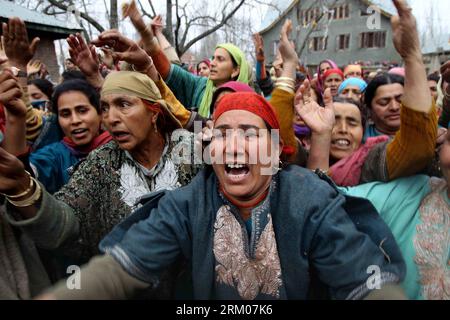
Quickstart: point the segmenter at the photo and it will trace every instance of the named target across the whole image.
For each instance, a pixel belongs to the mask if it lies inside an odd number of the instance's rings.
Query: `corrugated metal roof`
[[[9,1],[0,0],[0,17],[7,18],[13,17],[15,16],[19,17],[26,22],[38,25],[46,26],[45,29],[51,31],[53,27],[55,32],[59,32],[64,31],[69,32],[75,30],[81,30],[80,26],[74,25],[69,25],[68,21],[63,21],[57,20],[54,16],[43,14],[45,13],[36,12],[31,10]]]

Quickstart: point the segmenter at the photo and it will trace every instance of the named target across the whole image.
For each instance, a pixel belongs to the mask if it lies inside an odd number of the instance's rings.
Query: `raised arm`
[[[125,4],[122,9],[123,9],[123,18],[129,17],[132,23],[141,36],[141,41],[144,49],[153,60],[157,69],[163,78],[165,80],[169,76],[171,67],[170,62],[166,55],[164,53],[160,45],[157,40],[153,31],[151,25],[146,25],[143,19],[142,15],[139,11],[134,0],[132,0],[129,4]]]
[[[17,78],[14,77],[10,71],[4,71],[0,76],[0,104],[2,104],[6,110],[6,125],[5,138],[2,145],[4,149],[10,153],[18,156],[27,152],[28,148],[26,140],[26,120],[27,110],[25,104],[21,99],[23,94]]]
[[[326,89],[324,95],[324,101],[325,107],[321,107],[311,96],[311,89],[309,80],[305,80],[304,84],[299,89],[295,99],[295,107],[297,112],[301,117],[305,123],[312,130],[311,139],[311,146],[307,165],[308,169],[314,170],[319,169],[328,173],[329,166],[331,139],[332,132],[335,122],[335,115],[332,97],[330,89]]]
[[[425,67],[423,61],[418,33],[417,29],[416,20],[412,13],[412,9],[408,6],[406,0],[393,0],[398,12],[398,16],[393,16],[391,20],[393,32],[393,39],[394,45],[397,51],[403,59],[405,63],[405,92],[403,98],[403,104],[413,110],[426,113],[430,113],[433,107],[429,88],[427,84],[427,76]]]
[[[152,20],[151,25],[154,33],[162,49],[167,57],[170,61],[172,63],[176,64],[181,65],[181,60],[172,44],[168,41],[163,32],[163,24],[161,15],[158,15]]]
[[[17,68],[20,71],[17,75],[18,82],[23,93],[22,99],[27,108],[26,123],[26,129],[27,141],[34,142],[39,135],[43,122],[43,117],[44,113],[32,107],[29,99],[27,83],[27,65],[32,59],[37,49],[40,39],[35,37],[30,43],[25,23],[19,18],[15,17],[9,19],[8,23],[3,23],[2,28],[3,30],[4,46],[5,53],[9,60],[9,66]]]
[[[155,67],[152,59],[137,43],[121,34],[118,30],[109,30],[102,33],[97,40],[92,41],[92,44],[98,47],[107,46],[114,49],[112,56],[115,61],[119,60],[127,62],[132,65],[133,69],[138,72],[143,73],[150,77],[154,81],[159,80],[159,75]]]
[[[271,103],[275,110],[280,121],[280,134],[285,146],[287,146],[293,149],[295,155],[298,151],[298,143],[295,136],[293,127],[294,111],[295,84],[296,74],[296,69],[298,62],[298,57],[289,40],[289,35],[292,30],[292,21],[287,19],[280,34],[280,44],[279,48],[280,54],[284,62],[281,77],[277,79],[272,96]]]
[[[86,42],[80,34],[71,35],[67,38],[67,42],[69,46],[69,53],[71,58],[78,67],[85,75],[89,83],[96,88],[99,89],[102,87],[103,83],[103,77],[102,77],[99,69],[100,63],[94,46],[88,46]]]
[[[405,0],[393,0],[399,15],[392,17],[393,39],[395,47],[405,62],[405,87],[402,101],[401,126],[394,139],[387,147],[387,170],[389,179],[392,180],[404,176],[415,174],[424,169],[434,158],[437,135],[437,113],[435,105],[431,97],[427,81],[426,71],[423,61],[415,17],[413,15]]]

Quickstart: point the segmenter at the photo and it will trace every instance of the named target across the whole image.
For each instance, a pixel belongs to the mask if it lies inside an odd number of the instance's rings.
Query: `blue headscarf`
[[[366,90],[367,86],[367,83],[364,81],[358,78],[348,78],[341,84],[338,90],[338,94],[341,94],[346,87],[350,85],[353,86],[358,86],[362,94]]]

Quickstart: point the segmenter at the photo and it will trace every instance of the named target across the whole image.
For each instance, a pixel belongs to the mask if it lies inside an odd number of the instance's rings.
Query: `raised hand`
[[[67,42],[69,46],[69,52],[70,56],[74,63],[88,78],[96,76],[99,72],[99,67],[100,63],[94,46],[88,46],[83,38],[79,33],[75,35],[71,35],[67,38]]]
[[[42,63],[38,60],[33,60],[29,62],[27,66],[27,72],[28,76],[30,76],[39,73],[41,69]]]
[[[139,47],[137,43],[130,39],[125,37],[121,33],[116,30],[109,30],[101,34],[97,40],[92,41],[92,44],[99,47],[108,46],[114,49],[112,55],[115,60],[125,61],[133,65],[136,71],[144,73],[147,73],[153,65],[153,61],[143,49]]]
[[[155,35],[158,34],[162,34],[164,26],[163,24],[163,20],[161,16],[162,15],[158,15],[154,18],[153,19],[151,23],[152,29]]]
[[[25,71],[28,63],[33,57],[37,49],[38,44],[40,40],[39,38],[34,38],[31,43],[29,42],[28,35],[25,24],[20,18],[14,17],[10,18],[8,24],[3,23],[3,27],[4,47],[6,55],[9,59],[10,65],[16,67]]]
[[[110,49],[105,47],[101,48],[101,49],[104,54],[102,61],[110,70],[113,70],[114,66],[114,64],[113,51]]]
[[[27,190],[30,183],[29,176],[26,174],[23,163],[17,158],[3,149],[4,148],[0,148],[0,193],[10,195],[14,195],[19,194]]]
[[[295,107],[296,111],[300,116],[308,127],[316,134],[330,134],[335,124],[335,117],[333,101],[330,89],[325,90],[324,97],[325,108],[321,107],[318,103],[313,100],[311,96],[311,87],[308,79],[303,84],[299,89],[295,98]]]
[[[10,71],[6,71],[0,74],[0,104],[7,105],[11,100],[15,99],[19,99],[22,97],[22,93],[21,88],[17,81],[17,78],[14,77]]]
[[[147,26],[144,21],[142,15],[138,9],[134,0],[132,0],[129,4],[125,3],[122,7],[123,18],[129,17],[132,23],[141,36],[143,45],[145,50],[150,53],[157,48],[158,42],[154,40],[155,35],[152,29],[151,25]]]
[[[281,31],[280,34],[280,39],[279,50],[283,63],[293,63],[298,64],[298,56],[294,48],[289,40],[289,36],[292,31],[292,21],[289,19],[287,19],[283,26]]]
[[[421,58],[421,51],[419,37],[417,29],[416,19],[412,13],[412,9],[408,5],[406,0],[392,0],[398,12],[398,16],[392,16],[391,21],[393,32],[393,39],[394,45],[397,51],[403,59],[410,57],[417,57]]]
[[[255,48],[256,60],[261,63],[265,61],[264,44],[264,43],[263,39],[259,33],[255,33],[253,36],[253,40]]]
[[[7,61],[8,63],[8,58],[6,55],[4,47],[4,38],[2,35],[0,38],[0,71],[4,69],[4,68],[8,66]]]

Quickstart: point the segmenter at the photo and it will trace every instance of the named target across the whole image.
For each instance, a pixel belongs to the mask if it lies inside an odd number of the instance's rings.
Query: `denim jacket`
[[[392,234],[368,201],[355,198],[346,198],[327,182],[320,179],[310,171],[296,166],[290,166],[275,177],[277,188],[270,195],[271,211],[281,267],[285,298],[300,300],[310,298],[313,274],[327,291],[329,297],[336,299],[361,299],[384,284],[401,282],[405,275],[405,264]],[[170,192],[162,192],[148,196],[145,205],[113,230],[100,244],[100,249],[114,257],[128,273],[154,287],[158,286],[164,272],[182,260],[190,266],[193,295],[195,299],[207,300],[214,297],[215,261],[213,250],[214,226],[216,215],[223,202],[217,189],[217,179],[212,169],[205,169],[186,187]],[[361,211],[352,210],[356,207]]]

